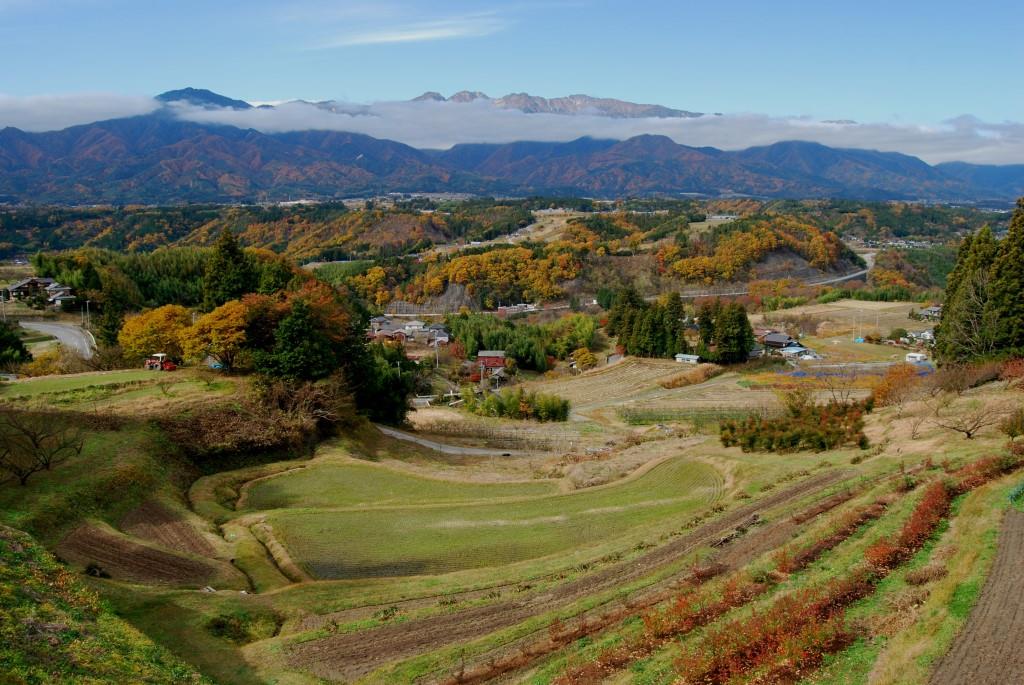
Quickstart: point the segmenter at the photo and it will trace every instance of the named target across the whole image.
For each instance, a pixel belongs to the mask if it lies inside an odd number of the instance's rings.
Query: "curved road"
[[[94,343],[91,335],[78,325],[67,323],[35,321],[21,321],[20,325],[24,328],[55,337],[62,345],[74,350],[86,359],[92,358],[94,349]]]

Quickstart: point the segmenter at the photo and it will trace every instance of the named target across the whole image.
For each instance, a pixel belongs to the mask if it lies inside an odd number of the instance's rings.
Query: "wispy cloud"
[[[487,36],[502,30],[508,26],[508,20],[494,13],[479,13],[470,15],[449,17],[435,20],[413,22],[385,28],[373,27],[345,33],[318,46],[322,48],[329,48],[432,41],[461,38]]]

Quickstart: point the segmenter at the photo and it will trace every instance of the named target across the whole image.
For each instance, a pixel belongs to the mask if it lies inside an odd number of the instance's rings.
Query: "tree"
[[[307,301],[303,299],[296,299],[292,302],[291,310],[280,322],[274,334],[274,346],[270,352],[257,355],[256,364],[258,370],[269,375],[290,380],[314,380],[326,377],[339,367],[339,360],[330,340],[323,330]]]
[[[572,357],[576,364],[577,369],[584,371],[592,368],[597,365],[597,360],[594,354],[587,348],[579,348],[572,353]]]
[[[897,417],[901,416],[905,403],[913,397],[917,392],[920,380],[919,370],[910,364],[897,364],[889,368],[873,390],[873,395],[876,406],[897,406]]]
[[[201,317],[191,326],[180,332],[180,345],[185,358],[200,361],[208,355],[218,361],[229,372],[235,367],[236,360],[243,351],[246,343],[246,332],[249,322],[248,313],[244,304],[237,300],[231,300]]]
[[[0,367],[11,371],[20,364],[31,361],[32,356],[28,351],[17,331],[16,325],[6,322],[0,322]]]
[[[233,233],[226,228],[221,234],[207,263],[204,276],[204,307],[209,310],[233,299],[240,299],[243,295],[256,291],[258,284],[256,271],[249,256],[245,254]]]
[[[1000,424],[1007,414],[1003,408],[990,406],[980,401],[973,401],[964,407],[952,409],[952,401],[944,398],[935,403],[933,423],[939,427],[956,432],[962,433],[967,439],[971,439],[982,429]]]
[[[715,358],[721,363],[736,363],[746,361],[749,357],[750,350],[755,345],[755,337],[745,309],[740,303],[731,303],[720,307],[715,323],[714,330]]]
[[[32,474],[46,470],[82,452],[84,441],[80,431],[51,416],[31,414],[4,408],[0,410],[0,470],[6,474],[5,480],[17,480],[23,487]]]
[[[408,399],[416,384],[417,365],[407,358],[404,349],[400,346],[378,344],[369,345],[368,354],[365,361],[367,368],[363,370],[361,383],[356,389],[357,402],[370,420],[396,425],[404,422],[408,409]]]
[[[991,269],[992,276],[990,286],[991,309],[993,310],[992,319],[995,323],[995,346],[1002,352],[1008,351],[1018,353],[1024,352],[1024,198],[1019,198],[1012,217],[1007,235],[999,244],[998,253],[993,262]]]
[[[157,353],[164,353],[173,359],[182,359],[182,352],[180,341],[182,331],[191,324],[188,310],[179,305],[166,305],[127,317],[118,336],[118,341],[127,357],[139,359]]]
[[[941,318],[936,330],[936,357],[942,361],[964,361],[991,354],[996,345],[995,311],[990,305],[990,283],[992,266],[998,252],[998,245],[990,229],[986,226],[965,240],[958,252],[957,261],[948,279]]]

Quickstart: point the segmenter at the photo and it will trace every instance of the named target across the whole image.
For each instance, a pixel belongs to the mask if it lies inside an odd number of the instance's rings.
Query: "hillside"
[[[0,680],[13,683],[85,682],[208,683],[207,679],[112,613],[94,592],[25,533],[0,525],[0,635]]]

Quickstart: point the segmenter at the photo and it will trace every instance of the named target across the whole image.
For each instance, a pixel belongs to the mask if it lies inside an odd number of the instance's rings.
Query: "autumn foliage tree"
[[[249,321],[247,308],[241,301],[231,300],[199,318],[193,325],[181,331],[179,338],[183,356],[188,359],[200,361],[209,356],[221,364],[225,370],[230,371],[235,367],[236,361],[244,351],[247,339],[246,332]]]
[[[181,359],[183,355],[181,344],[181,334],[190,324],[190,314],[185,307],[178,305],[166,305],[127,317],[117,339],[127,358],[140,359],[155,353],[164,353],[174,359]]]

